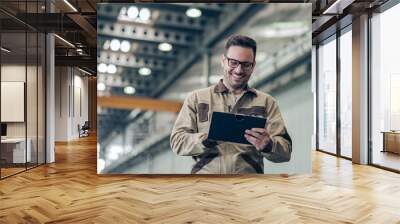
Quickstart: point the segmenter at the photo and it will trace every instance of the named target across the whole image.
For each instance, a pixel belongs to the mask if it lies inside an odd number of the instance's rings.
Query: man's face
[[[254,54],[251,48],[247,48],[239,46],[232,46],[227,50],[226,55],[221,55],[221,64],[223,68],[224,72],[224,82],[229,85],[233,89],[239,89],[244,87],[247,83],[250,78],[255,66]]]

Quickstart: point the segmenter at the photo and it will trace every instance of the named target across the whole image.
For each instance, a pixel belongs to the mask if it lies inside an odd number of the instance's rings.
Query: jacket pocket
[[[260,106],[252,106],[254,107],[246,108],[240,108],[238,109],[238,113],[248,115],[256,116],[260,116],[265,117],[266,115],[266,107]]]
[[[209,104],[203,103],[199,103],[198,106],[199,122],[204,122],[208,121]]]

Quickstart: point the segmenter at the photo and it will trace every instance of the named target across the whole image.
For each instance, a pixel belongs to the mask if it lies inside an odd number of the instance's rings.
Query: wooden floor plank
[[[400,175],[369,166],[355,165],[348,161],[318,152],[313,152],[313,174],[287,176],[275,175],[258,176],[254,175],[246,176],[211,177],[197,176],[180,176],[106,175],[100,176],[96,174],[96,138],[92,136],[81,140],[56,144],[56,163],[42,166],[0,181],[0,223],[400,223]]]

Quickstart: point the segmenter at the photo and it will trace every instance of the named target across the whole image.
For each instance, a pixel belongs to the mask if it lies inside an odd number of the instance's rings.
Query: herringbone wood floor
[[[97,176],[96,171],[96,138],[91,137],[66,144],[58,144],[56,148],[56,163],[40,167],[7,179],[0,181],[0,223],[173,223],[375,223],[400,223],[400,175],[368,166],[352,165],[350,161],[340,159],[318,152],[313,153],[313,175],[277,176],[232,176],[228,177],[170,176]]]

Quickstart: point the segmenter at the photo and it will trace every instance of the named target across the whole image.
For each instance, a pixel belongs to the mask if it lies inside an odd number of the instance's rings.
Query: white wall
[[[88,78],[76,69],[69,67],[56,67],[55,100],[55,114],[56,126],[55,141],[67,141],[79,138],[78,128],[78,124],[83,125],[88,119]]]
[[[55,133],[55,141],[67,141],[67,127],[68,107],[68,86],[69,84],[68,79],[68,75],[66,75],[68,71],[67,67],[56,67],[55,70],[55,126],[56,124]]]

